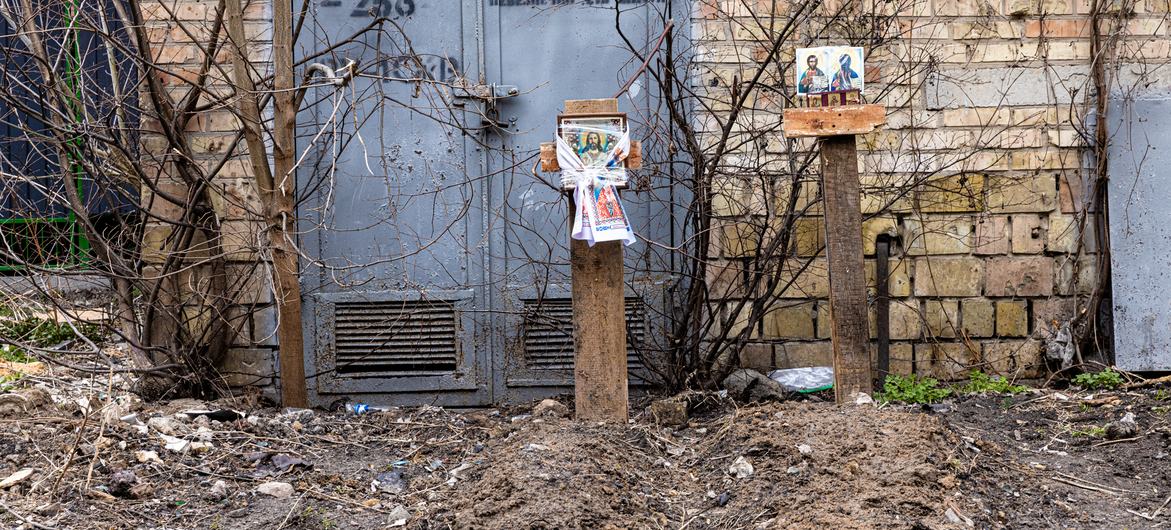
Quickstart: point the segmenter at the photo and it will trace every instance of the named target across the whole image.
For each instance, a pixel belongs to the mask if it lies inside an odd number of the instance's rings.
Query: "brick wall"
[[[825,1],[781,49],[782,63],[791,64],[795,47],[860,43],[860,22],[875,22],[869,14],[893,15],[884,45],[867,49],[867,99],[888,106],[889,124],[882,130],[859,139],[868,279],[873,296],[875,237],[883,234],[894,237],[889,276],[892,371],[956,379],[974,369],[1019,376],[1036,376],[1042,372],[1042,341],[1074,313],[1078,294],[1088,293],[1096,281],[1093,234],[1078,231],[1094,163],[1083,132],[1095,91],[1091,78],[1090,0],[926,0],[897,2]],[[815,203],[794,226],[783,275],[811,258],[811,263],[751,332],[740,363],[758,369],[831,364],[823,222]],[[763,295],[746,291],[753,274],[778,274],[753,256],[761,239],[757,226],[769,207],[759,188],[801,177],[799,206],[818,201],[816,173],[793,174],[781,169],[773,176],[719,173],[712,178],[714,225],[707,280],[724,324],[737,330],[745,324],[731,310],[739,300]],[[698,0],[693,27],[698,64],[695,85],[713,99],[711,113],[723,113],[732,87],[753,75],[798,2],[763,0]],[[1108,16],[1102,33],[1118,36],[1117,59],[1124,65],[1111,88],[1138,92],[1171,88],[1163,65],[1169,61],[1168,1],[1104,2]],[[777,122],[787,101],[773,90],[795,93],[792,68],[769,73],[735,129],[764,131],[761,140],[732,155],[768,160],[761,168],[782,167],[811,148],[808,142],[785,143],[778,130],[757,125]],[[701,130],[712,131],[705,117],[699,117]],[[845,13],[844,19],[832,23],[834,13]]]
[[[225,158],[241,127],[231,89],[231,55],[235,49],[223,44],[227,31],[221,30],[219,49],[204,88],[207,94],[200,102],[205,108],[191,122],[184,137],[210,184],[210,202],[222,228],[219,237],[198,245],[184,260],[170,287],[175,303],[182,304],[189,317],[183,324],[195,338],[216,322],[227,323],[229,352],[219,368],[230,386],[271,385],[275,370],[276,322],[269,271],[260,257],[261,239],[261,211],[245,143],[241,139],[232,156]],[[207,56],[218,3],[214,0],[143,0],[142,12],[162,81],[175,102],[195,87],[200,66]],[[159,218],[149,223],[143,238],[147,275],[160,270],[161,263],[169,256],[180,208],[159,196],[154,198],[145,186],[143,200]],[[244,17],[250,58],[256,66],[255,78],[269,73],[272,26],[271,3],[267,0],[244,0]],[[176,173],[166,141],[158,135],[144,135],[145,164],[160,190],[185,198],[191,189]],[[212,271],[201,248],[224,256],[228,304],[218,304],[214,298],[224,296],[210,288]]]

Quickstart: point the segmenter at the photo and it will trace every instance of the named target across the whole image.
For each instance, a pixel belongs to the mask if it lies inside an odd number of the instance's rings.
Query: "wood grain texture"
[[[792,108],[784,110],[782,125],[784,136],[788,138],[809,137],[823,137],[843,135],[865,134],[873,131],[886,122],[885,106],[873,104],[866,105],[854,105],[811,108]]]
[[[585,99],[583,100],[565,100],[565,114],[593,114],[618,113],[618,99]]]
[[[572,279],[575,397],[576,419],[587,421],[604,421],[626,423],[628,416],[628,383],[623,271],[623,248],[621,242],[601,242],[590,248],[587,242],[570,238],[571,275]],[[566,100],[565,114],[618,113],[618,99],[600,99],[596,100]],[[570,196],[568,201],[571,226],[576,205]],[[553,164],[557,160],[554,149]]]
[[[821,151],[827,243],[826,247],[830,287],[831,338],[834,355],[835,397],[841,404],[856,392],[872,392],[866,284],[861,233],[860,189],[855,136],[829,136],[822,141]]]
[[[626,423],[628,416],[628,382],[623,270],[623,248],[621,242],[600,242],[590,247],[586,241],[570,239],[571,276],[572,280],[575,398],[576,419],[587,421],[604,421]],[[574,201],[570,198],[571,225]]]
[[[640,169],[642,165],[643,157],[641,142],[633,139],[630,144],[630,150],[625,161],[625,167],[630,170]]]
[[[560,168],[556,153],[556,142],[543,142],[539,145],[540,153],[540,169],[544,172],[559,172]]]

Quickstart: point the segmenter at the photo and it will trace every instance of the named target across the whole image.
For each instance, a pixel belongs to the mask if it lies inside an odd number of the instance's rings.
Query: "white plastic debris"
[[[805,367],[801,368],[783,369],[770,371],[768,377],[778,383],[787,391],[804,392],[813,392],[827,390],[833,387],[834,378],[832,367]]]
[[[160,436],[163,440],[165,449],[175,452],[180,453],[186,452],[190,448],[191,442],[184,439],[171,436],[164,434],[160,434]]]

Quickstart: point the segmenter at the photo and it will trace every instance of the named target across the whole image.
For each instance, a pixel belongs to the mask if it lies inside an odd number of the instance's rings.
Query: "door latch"
[[[485,101],[490,101],[515,97],[519,96],[520,92],[518,87],[514,85],[503,85],[502,84],[485,84],[454,87],[453,96],[458,99],[473,99]]]
[[[469,99],[482,102],[481,116],[482,120],[482,127],[503,131],[515,126],[515,120],[505,121],[501,119],[498,105],[501,100],[514,98],[520,95],[520,89],[514,85],[488,84],[457,86],[453,88],[453,96],[457,99]]]

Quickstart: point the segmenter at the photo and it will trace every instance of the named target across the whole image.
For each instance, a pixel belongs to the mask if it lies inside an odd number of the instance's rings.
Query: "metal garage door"
[[[550,140],[564,99],[609,97],[637,68],[615,29],[616,9],[612,2],[589,0],[325,0],[314,7],[313,32],[302,36],[302,49],[342,41],[378,16],[388,16],[407,38],[389,32],[341,46],[316,60],[336,68],[354,59],[364,74],[342,92],[327,85],[310,91],[312,110],[301,115],[300,145],[313,149],[298,177],[303,248],[314,259],[305,263],[307,369],[317,401],[324,402],[343,394],[377,402],[477,405],[559,392],[572,382],[566,210],[558,191],[532,173],[539,142]],[[657,332],[663,297],[655,277],[628,277],[627,316],[634,369],[640,341]],[[630,191],[624,197],[638,233],[669,242],[668,203],[650,199],[650,192]],[[640,45],[658,34],[664,1],[621,1],[621,22],[628,37]],[[653,97],[644,80],[621,103],[634,125],[649,118]],[[653,259],[645,243],[628,249],[628,263]]]

